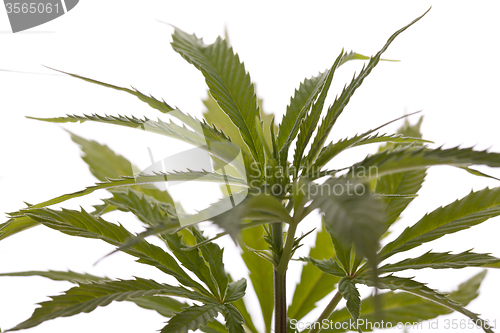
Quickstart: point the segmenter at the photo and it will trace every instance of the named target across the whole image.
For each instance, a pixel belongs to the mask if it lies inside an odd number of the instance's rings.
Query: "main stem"
[[[309,332],[310,333],[316,333],[320,332],[322,325],[321,326],[323,319],[328,319],[342,298],[340,291],[338,291],[330,302],[318,318],[316,322],[313,326]],[[316,323],[321,323],[317,326]]]
[[[287,333],[287,315],[286,292],[286,273],[289,261],[291,260],[292,251],[297,224],[294,223],[290,224],[287,235],[285,244],[283,246],[283,223],[277,223],[273,225],[273,238],[274,244],[277,249],[281,249],[281,253],[274,268],[274,279],[275,301],[275,333]]]
[[[286,286],[286,271],[280,271],[278,268],[282,256],[277,257],[275,258],[278,263],[274,268],[274,287],[275,319],[275,326],[274,333],[286,333]],[[272,223],[272,229],[273,243],[276,249],[283,250],[283,223]]]

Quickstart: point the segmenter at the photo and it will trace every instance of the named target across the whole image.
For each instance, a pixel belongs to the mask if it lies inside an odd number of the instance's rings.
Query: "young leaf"
[[[339,281],[338,288],[343,297],[347,301],[346,306],[354,321],[357,322],[360,315],[361,303],[360,295],[358,290],[357,290],[355,281],[351,277],[345,276]],[[358,328],[359,332],[362,331]]]
[[[196,330],[202,326],[206,326],[209,321],[213,321],[217,317],[218,313],[221,309],[219,304],[215,303],[211,303],[200,306],[194,305],[185,309],[171,318],[168,323],[160,332],[163,333],[168,333],[172,332],[181,333],[188,333],[189,330]]]
[[[52,319],[71,316],[81,313],[88,313],[100,306],[107,306],[113,301],[124,301],[133,298],[156,295],[166,295],[191,298],[197,299],[197,294],[182,287],[175,287],[158,283],[152,280],[137,278],[133,280],[110,281],[97,283],[80,284],[61,295],[56,296],[52,296],[50,301],[40,303],[41,307],[37,308],[29,319],[10,329],[12,331],[30,328]]]
[[[228,333],[245,333],[245,329],[243,328],[244,320],[242,316],[239,312],[233,305],[229,304],[225,304],[223,313],[226,321],[226,328],[228,329]]]
[[[262,144],[258,137],[255,126],[255,117],[260,117],[254,85],[239,58],[225,40],[218,38],[213,44],[207,45],[194,35],[190,35],[175,27],[172,44],[174,50],[190,63],[200,70],[204,76],[212,96],[239,130],[242,138],[248,147],[256,162],[264,166],[264,154]]]
[[[225,303],[230,303],[236,301],[240,299],[245,295],[245,291],[247,286],[246,281],[246,279],[242,279],[229,283],[228,288],[225,299],[224,300]]]
[[[290,318],[299,320],[315,308],[315,304],[331,292],[334,288],[335,284],[339,281],[338,277],[327,274],[316,268],[313,263],[309,262],[303,267],[299,282],[296,286],[291,303],[286,314]],[[310,249],[309,257],[319,260],[334,257],[334,251],[329,236],[323,226],[317,233],[315,246]]]
[[[445,235],[469,228],[483,222],[492,217],[500,215],[500,187],[492,189],[487,188],[477,192],[472,192],[463,198],[443,207],[437,209],[421,218],[417,223],[410,227],[407,227],[396,239],[385,246],[380,252],[382,260],[386,259],[396,253],[406,251],[416,247],[422,244],[439,238]]]
[[[303,257],[305,258],[300,258],[301,261],[305,261],[312,264],[323,272],[323,273],[328,274],[333,276],[342,277],[346,276],[346,274],[342,267],[338,264],[338,262],[332,259],[317,260],[311,257]]]

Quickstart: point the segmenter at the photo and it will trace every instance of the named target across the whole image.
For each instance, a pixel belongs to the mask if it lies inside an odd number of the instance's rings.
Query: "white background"
[[[168,22],[212,42],[227,26],[232,43],[255,81],[265,109],[281,118],[291,95],[301,80],[329,67],[343,47],[367,55],[375,54],[391,34],[433,6],[428,15],[395,40],[383,57],[401,59],[401,63],[380,63],[356,93],[332,132],[332,140],[364,131],[407,113],[423,109],[423,136],[446,148],[458,145],[500,152],[498,81],[500,73],[498,62],[500,25],[497,2],[424,1],[343,2],[326,1],[274,3],[259,1],[246,2],[198,1],[112,1],[82,0],[72,11],[56,20],[22,33],[12,34],[5,10],[0,9],[0,69],[53,74],[44,65],[123,86],[132,85],[142,91],[164,99],[184,111],[200,117],[206,90],[202,75],[170,48],[172,28],[155,20]],[[79,150],[61,126],[25,119],[26,115],[45,117],[89,113],[159,116],[143,103],[126,94],[62,76],[0,72],[0,212],[11,212],[23,207],[23,201],[35,203],[91,185],[95,180],[79,157]],[[126,255],[117,254],[93,267],[94,262],[113,248],[101,242],[70,237],[43,227],[38,227],[0,242],[0,272],[28,270],[66,269],[123,278],[134,275],[169,282],[175,282],[152,269],[135,263]],[[153,332],[163,327],[165,318],[127,303],[115,303],[94,312],[47,322],[29,332]],[[416,221],[426,212],[464,196],[470,191],[499,185],[496,181],[475,177],[452,167],[436,167],[431,169],[421,193],[395,228],[395,234]],[[72,124],[63,127],[83,136],[104,143],[144,168],[150,163],[146,147],[155,147],[159,157],[167,156],[186,147],[178,142],[112,126],[86,123],[82,125]],[[36,278],[0,278],[0,328],[9,328],[28,318],[38,302],[69,288],[71,284]],[[449,236],[403,256],[418,255],[429,249],[461,251],[471,249],[500,256],[499,221],[497,217],[469,230]],[[500,272],[490,271],[481,288],[481,295],[468,306],[486,319],[499,321]],[[480,270],[415,271],[410,273],[433,288],[449,291]],[[184,205],[195,208],[208,202],[203,188],[186,188],[174,192]],[[230,240],[221,239],[226,248],[226,266],[235,276],[246,276],[245,271]],[[337,73],[329,101],[361,66],[361,61],[344,65]],[[109,194],[101,193],[65,203],[66,208],[88,207]],[[377,149],[373,146],[344,154],[337,166],[344,166]],[[301,263],[292,263],[288,274],[289,296],[299,276]],[[108,218],[121,222],[135,231],[141,230],[127,214],[112,213]],[[249,291],[250,311],[258,317],[259,313],[253,293]],[[317,226],[316,221],[301,224],[303,232]],[[458,314],[440,318],[440,326],[444,327],[444,318],[466,319]],[[499,176],[498,170],[480,169]],[[393,132],[400,124],[385,128]],[[312,243],[315,236],[309,236],[305,242]],[[313,321],[318,312],[306,318]]]

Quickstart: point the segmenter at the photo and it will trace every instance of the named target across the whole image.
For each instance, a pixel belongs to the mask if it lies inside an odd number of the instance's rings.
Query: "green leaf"
[[[131,187],[127,187],[122,189],[116,189],[112,191],[113,197],[108,199],[104,199],[105,202],[110,205],[121,211],[127,212],[131,212],[140,220],[147,225],[152,226],[160,224],[166,224],[170,226],[178,226],[178,223],[175,210],[172,206],[162,201],[157,200],[152,196],[147,195]]]
[[[0,240],[4,239],[20,232],[31,228],[37,226],[38,224],[37,222],[27,217],[21,216],[20,217],[12,218],[6,222],[0,225]]]
[[[452,310],[433,301],[405,292],[392,292],[378,294],[381,306],[379,313],[380,317],[376,317],[374,297],[370,296],[362,300],[361,314],[360,318],[365,324],[360,327],[364,331],[372,331],[374,324],[382,320],[386,323],[395,326],[399,323],[414,323],[435,318],[441,315],[452,313]],[[485,270],[460,285],[457,290],[452,292],[447,296],[451,299],[460,303],[465,306],[478,296],[478,290],[487,270]],[[349,322],[351,317],[347,309],[343,308],[332,313],[329,320],[337,323]],[[344,332],[348,330],[335,328],[322,330],[325,332]],[[371,326],[365,323],[371,323]]]
[[[239,312],[237,308],[230,304],[225,304],[224,306],[225,310],[223,313],[226,320],[226,329],[227,327],[229,333],[245,333],[245,329],[243,328],[244,320],[242,316]]]
[[[403,116],[385,123],[373,129],[350,138],[342,139],[335,143],[333,142],[322,148],[313,166],[313,172],[317,172],[325,165],[336,156],[342,152],[350,148],[367,144],[384,142],[399,143],[415,143],[432,142],[430,141],[421,139],[421,135],[417,137],[412,137],[406,136],[406,133],[393,134],[389,135],[376,133],[377,134],[371,134],[376,131],[396,121],[419,112],[415,112],[404,116]]]
[[[347,244],[327,225],[325,225],[326,229],[330,236],[333,246],[335,250],[335,257],[343,269],[347,276],[352,273],[351,268],[351,262],[352,244]]]
[[[417,194],[421,187],[426,176],[426,169],[421,169],[417,170],[411,170],[404,172],[388,174],[376,179],[376,183],[374,188],[374,192],[385,196],[382,198],[384,209],[384,230],[387,231],[392,224],[399,218],[401,214],[415,198],[410,196]],[[403,135],[410,135],[420,139],[422,136],[420,132],[420,128],[423,118],[421,117],[417,123],[412,126],[406,119],[403,126],[397,132]],[[388,144],[380,148],[380,150],[389,149],[393,148],[394,146],[399,147],[403,146],[403,143],[398,143],[394,145]],[[404,198],[400,195],[411,195]]]
[[[299,88],[295,90],[294,96],[290,99],[290,103],[282,120],[279,126],[277,138],[277,145],[280,150],[279,154],[280,162],[282,166],[286,164],[289,149],[291,144],[296,137],[298,133],[300,125],[306,115],[312,104],[316,99],[326,79],[327,71],[305,80],[300,84]]]
[[[66,281],[74,283],[105,282],[112,281],[108,278],[95,276],[90,274],[83,274],[70,271],[24,271],[26,272],[2,273],[0,276],[38,276],[47,278],[56,281]],[[166,317],[171,317],[176,313],[181,311],[183,306],[187,305],[167,296],[145,296],[128,300],[143,308],[153,310]]]
[[[126,240],[133,235],[121,225],[116,225],[106,221],[100,217],[91,215],[82,209],[81,212],[65,209],[58,211],[45,208],[46,209],[36,209],[29,212],[28,216],[34,220],[46,226],[72,236],[99,239],[115,246],[120,246]],[[167,274],[174,276],[180,283],[198,290],[204,295],[210,295],[202,285],[192,279],[177,263],[174,258],[162,249],[143,240],[132,248],[125,250],[126,253],[139,258],[138,262],[154,266]]]
[[[87,163],[92,174],[98,179],[103,182],[109,179],[115,179],[121,176],[133,176],[134,167],[132,163],[122,156],[117,154],[108,147],[92,140],[87,140],[70,132],[69,132],[73,141],[79,145],[83,153],[82,159]],[[149,188],[145,188],[144,186],[137,186],[132,189],[152,196],[159,201],[174,204],[173,200],[167,191],[162,191],[153,187]]]
[[[346,276],[346,274],[342,267],[338,264],[338,262],[332,259],[317,260],[311,257],[303,257],[298,260],[305,261],[309,263],[310,263],[322,271],[323,273],[328,274],[333,276],[342,277]]]
[[[100,306],[107,306],[113,301],[123,301],[139,297],[158,295],[164,295],[193,298],[196,294],[182,287],[175,287],[150,280],[138,278],[134,280],[129,280],[111,281],[96,283],[82,284],[69,290],[62,295],[52,296],[50,301],[40,303],[41,307],[37,308],[29,319],[9,330],[12,331],[30,328],[52,319],[71,316],[81,313],[88,313]]]
[[[228,288],[226,295],[226,297],[224,300],[225,303],[230,303],[236,301],[240,299],[245,295],[245,291],[247,286],[246,281],[246,279],[242,278],[242,279],[229,283]]]
[[[377,287],[380,289],[401,290],[437,303],[452,310],[463,314],[471,319],[476,323],[482,327],[485,332],[490,333],[494,332],[488,327],[486,322],[478,317],[478,315],[464,308],[462,304],[435,290],[431,289],[424,284],[416,281],[410,278],[403,278],[390,275],[383,277],[379,277]],[[355,279],[359,283],[365,284],[369,286],[373,286],[373,281],[360,276]]]
[[[226,295],[226,299],[230,295],[236,295],[236,297],[241,297],[231,302],[232,305],[237,308],[240,313],[244,319],[246,328],[253,333],[259,333],[254,324],[251,316],[247,309],[247,307],[243,297],[244,297],[247,284],[246,279],[242,279],[235,281],[231,278],[230,274],[228,274],[229,280],[230,282],[227,294]],[[245,282],[243,287],[242,283],[243,284],[242,280],[246,281]],[[231,292],[230,293],[229,288],[231,288]],[[238,282],[236,283],[233,284],[233,282]]]
[[[245,175],[245,168],[236,157],[239,152],[239,148],[235,145],[231,143],[229,139],[224,136],[207,136],[205,131],[198,128],[190,129],[184,125],[180,126],[171,121],[164,121],[160,119],[154,121],[147,118],[141,119],[131,116],[130,117],[119,115],[115,116],[105,115],[103,116],[95,114],[91,115],[67,115],[67,117],[49,118],[42,118],[26,117],[32,119],[56,123],[79,122],[91,121],[128,127],[158,134],[174,138],[186,142],[206,151],[213,156],[222,160],[232,165],[241,175]]]
[[[242,229],[241,236],[242,241],[245,246],[242,246],[242,253],[241,255],[249,272],[249,277],[259,302],[265,326],[265,332],[268,333],[271,331],[271,325],[273,310],[274,299],[273,270],[273,265],[266,260],[251,252],[247,247],[260,250],[268,249],[268,245],[263,237],[265,231],[261,225],[246,229]]]
[[[333,105],[329,107],[326,117],[323,120],[319,128],[310,150],[306,159],[306,165],[313,165],[329,134],[333,126],[356,90],[362,83],[364,79],[368,76],[374,67],[379,63],[381,55],[385,52],[394,39],[400,34],[423,17],[428,11],[426,13],[414,20],[409,24],[393,34],[382,48],[375,56],[371,57],[367,65],[363,67],[359,75],[353,79],[349,85],[344,89],[339,97],[335,99]]]
[[[216,243],[210,242],[205,245],[199,247],[201,254],[203,258],[207,263],[210,269],[210,271],[216,283],[219,290],[219,294],[222,300],[230,296],[225,293],[230,291],[235,292],[234,290],[228,290],[229,279],[224,267],[223,258],[223,250]],[[198,243],[201,242],[207,241],[207,239],[196,227],[191,228],[191,229]],[[246,280],[245,282],[245,289],[246,287]],[[233,282],[236,284],[238,282]]]
[[[386,150],[369,156],[362,161],[353,165],[347,174],[352,177],[360,177],[359,174],[364,178],[376,178],[388,174],[426,168],[430,166],[441,165],[447,165],[460,167],[478,164],[494,167],[500,167],[500,154],[483,151],[476,151],[471,148],[465,148],[461,149],[457,147],[446,149],[439,148],[435,149],[430,149],[423,147],[405,147],[400,149]],[[373,174],[366,170],[376,170]]]
[[[213,44],[207,45],[194,35],[190,35],[175,27],[175,31],[172,37],[172,48],[185,59],[201,71],[210,90],[210,94],[239,130],[242,138],[248,147],[256,162],[262,166],[264,161],[263,147],[258,137],[255,126],[255,117],[260,117],[255,88],[244,66],[227,42],[219,37]]]
[[[171,318],[168,323],[161,331],[161,333],[169,333],[173,332],[180,333],[188,333],[189,330],[196,330],[202,326],[206,326],[208,322],[215,320],[220,310],[220,305],[215,303],[211,303],[200,306],[194,305],[185,309]]]
[[[88,82],[128,93],[135,96],[153,108],[165,114],[168,114],[177,118],[189,126],[194,130],[201,126],[203,133],[206,137],[211,139],[220,138],[225,140],[229,139],[225,135],[216,128],[209,125],[187,114],[182,113],[179,109],[173,108],[164,101],[165,100],[160,101],[150,95],[148,96],[144,94],[132,87],[132,89],[120,87],[74,74],[56,70],[57,71]]]
[[[313,263],[309,262],[303,267],[300,279],[295,289],[292,300],[287,312],[287,317],[298,320],[302,318],[315,308],[316,303],[334,290],[335,284],[339,281],[338,277],[327,274],[316,268]],[[334,257],[334,251],[330,241],[330,237],[323,227],[317,233],[315,246],[310,249],[309,257],[319,260]]]
[[[406,228],[396,239],[385,246],[380,252],[381,256],[381,260],[386,259],[396,253],[406,251],[416,247],[422,244],[439,238],[445,235],[469,228],[483,222],[492,217],[500,215],[500,187],[492,189],[487,188],[477,192],[472,192],[463,198],[443,207],[437,209],[421,218],[418,222],[411,226]]]
[[[318,207],[324,214],[324,220],[326,225],[347,244],[353,244],[356,251],[361,257],[366,257],[372,265],[372,267],[376,267],[379,239],[382,234],[381,222],[382,218],[382,208],[379,198],[366,189],[365,185],[343,178],[332,178],[320,185],[312,183],[307,184],[308,198],[313,202],[306,208],[305,215]]]
[[[339,281],[338,288],[343,297],[346,301],[346,306],[354,321],[357,322],[360,315],[361,303],[360,295],[358,290],[357,290],[355,281],[349,276],[345,276]],[[358,328],[359,332],[362,331]]]
[[[123,176],[118,179],[110,179],[106,182],[96,183],[96,185],[88,187],[86,189],[69,194],[66,194],[29,207],[20,211],[10,214],[13,216],[21,215],[31,210],[57,204],[73,198],[84,196],[100,189],[106,189],[125,186],[144,184],[148,184],[156,182],[177,181],[197,181],[210,182],[234,185],[246,186],[246,182],[242,179],[226,175],[219,174],[214,172],[198,171],[186,171],[188,172],[164,173],[158,172],[152,175],[146,174],[140,174],[133,177]]]
[[[55,281],[68,281],[74,283],[81,283],[96,282],[107,281],[111,280],[105,277],[100,277],[85,273],[84,274],[71,271],[56,271],[50,270],[48,271],[30,271],[18,272],[4,273],[0,273],[0,276],[4,276],[19,277],[23,276],[25,277],[38,276],[48,278]]]
[[[344,55],[345,55],[343,49],[342,51],[328,72],[318,97],[311,107],[311,112],[305,116],[304,121],[301,121],[299,133],[296,144],[296,148],[294,156],[294,160],[293,165],[297,171],[300,167],[305,149],[314,131],[315,131],[323,109],[324,103],[334,75],[335,71],[339,65]]]
[[[379,269],[379,273],[395,272],[410,269],[417,269],[430,268],[437,269],[454,268],[475,267],[498,263],[500,259],[486,254],[482,254],[474,253],[470,250],[457,254],[450,254],[450,252],[436,253],[430,251],[416,258],[410,258],[391,264],[387,264]]]

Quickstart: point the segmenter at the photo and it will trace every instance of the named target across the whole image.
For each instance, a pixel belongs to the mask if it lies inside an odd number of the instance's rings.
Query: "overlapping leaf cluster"
[[[485,272],[479,273],[448,294],[431,289],[422,282],[394,275],[403,270],[431,268],[499,267],[500,260],[492,255],[471,252],[428,252],[416,257],[388,263],[388,258],[449,234],[474,226],[500,214],[500,188],[483,189],[425,215],[380,249],[380,241],[416,196],[424,181],[428,166],[447,165],[462,168],[475,175],[488,176],[470,167],[474,164],[500,168],[500,154],[468,148],[430,148],[420,133],[421,120],[412,126],[407,120],[397,134],[377,133],[383,126],[331,143],[327,142],[330,133],[354,93],[380,61],[382,55],[397,36],[421,18],[421,16],[392,35],[373,58],[342,50],[329,69],[303,82],[295,92],[280,123],[276,125],[272,116],[264,112],[249,74],[227,40],[220,38],[210,44],[175,27],[171,47],[204,75],[209,92],[203,121],[137,90],[120,87],[72,74],[76,78],[129,93],[164,114],[174,117],[180,122],[121,115],[73,115],[39,120],[61,123],[98,122],[148,131],[180,140],[205,150],[222,171],[190,170],[133,174],[134,164],[103,145],[72,134],[71,139],[81,147],[84,160],[99,183],[77,192],[60,196],[9,214],[11,218],[0,226],[1,239],[39,224],[71,236],[99,239],[136,258],[137,262],[155,267],[178,281],[176,286],[138,277],[131,280],[117,280],[72,272],[35,271],[0,274],[4,276],[38,276],[75,283],[73,288],[40,304],[31,317],[9,330],[27,329],[52,319],[90,311],[115,301],[129,301],[170,318],[160,332],[184,332],[199,329],[205,332],[271,332],[274,313],[274,332],[281,333],[295,331],[292,324],[316,309],[316,303],[335,291],[335,295],[318,320],[327,319],[339,322],[362,319],[366,322],[382,320],[392,323],[428,320],[455,310],[467,316],[488,332],[493,332],[480,317],[464,307],[476,296]],[[224,209],[224,199],[191,217],[179,210],[168,192],[146,184],[171,181],[204,181],[220,183],[223,194],[241,202],[230,210]],[[288,264],[305,235],[295,236],[298,224],[315,209],[322,214],[322,228],[316,232],[316,244],[302,261],[306,262],[289,306],[286,301],[286,275]],[[227,234],[239,243],[265,326],[259,330],[254,323],[256,311],[248,311],[243,299],[247,285],[245,278],[234,282],[225,269],[223,251],[214,240]],[[351,60],[369,61],[327,108],[325,102],[336,72],[342,64]],[[383,142],[377,153],[341,170],[328,169],[328,163],[349,148]],[[105,189],[112,195],[92,210],[53,210],[48,207],[101,189]],[[121,225],[105,220],[105,215],[115,209],[135,215],[145,228],[143,233],[134,234]],[[213,221],[225,231],[209,240],[196,224],[180,225],[183,218]],[[357,287],[361,284],[391,290],[362,299]],[[155,246],[145,239],[153,234],[163,241],[166,247]],[[346,309],[334,310],[341,298],[346,299]],[[310,327],[310,332],[320,332],[321,325]],[[358,331],[371,330],[368,325],[359,325]],[[349,330],[328,328],[322,331],[340,332]],[[220,313],[224,318],[223,323],[216,319]]]

